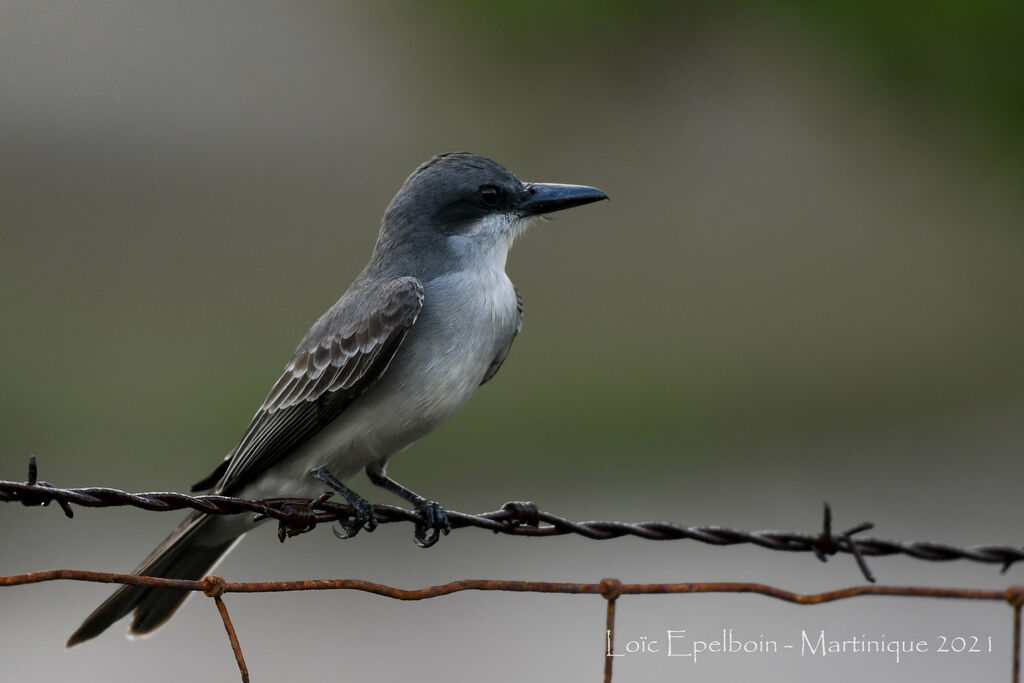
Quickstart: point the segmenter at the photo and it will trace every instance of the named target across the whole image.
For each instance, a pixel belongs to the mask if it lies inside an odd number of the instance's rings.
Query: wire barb
[[[522,525],[534,527],[539,527],[540,523],[540,512],[535,503],[524,501],[509,501],[502,506],[501,511],[510,513],[507,523],[511,528]]]
[[[254,522],[259,522],[272,517],[269,508],[273,507],[279,510],[283,516],[277,517],[279,524],[277,536],[281,544],[287,539],[311,531],[315,528],[318,522],[316,514],[316,510],[333,495],[334,491],[326,491],[314,499],[309,501],[296,503],[290,499],[271,500],[263,501],[268,507],[268,512],[260,513],[254,516]]]
[[[21,495],[18,499],[25,507],[39,506],[48,506],[55,497],[48,495],[46,491],[37,492],[32,491]],[[50,489],[54,488],[50,483],[38,480],[38,469],[36,459],[33,454],[29,459],[27,486],[33,489]],[[57,499],[58,503],[67,518],[73,518],[73,511],[67,501],[62,499]]]
[[[855,534],[874,528],[874,524],[869,522],[861,523],[836,536],[832,534],[832,513],[829,503],[824,502],[823,530],[812,549],[816,557],[822,562],[827,562],[828,557],[844,550],[853,554],[862,573],[866,580],[872,583],[876,581],[873,575],[869,569],[859,546],[851,537]]]

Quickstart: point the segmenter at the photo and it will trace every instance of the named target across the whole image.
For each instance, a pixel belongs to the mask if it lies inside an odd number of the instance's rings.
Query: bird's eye
[[[489,207],[493,207],[497,205],[501,199],[502,193],[501,189],[492,185],[485,185],[480,188],[478,192],[480,198],[483,204]]]

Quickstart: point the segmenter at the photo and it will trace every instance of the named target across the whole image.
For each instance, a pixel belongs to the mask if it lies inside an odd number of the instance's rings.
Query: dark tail
[[[134,573],[138,575],[195,580],[202,578],[234,542],[235,536],[225,533],[224,525],[215,523],[215,518],[205,514],[195,513],[189,517],[158,547],[146,559]],[[124,585],[95,610],[69,638],[67,648],[98,636],[111,625],[134,610],[130,633],[139,635],[151,632],[168,620],[189,595],[190,591]]]

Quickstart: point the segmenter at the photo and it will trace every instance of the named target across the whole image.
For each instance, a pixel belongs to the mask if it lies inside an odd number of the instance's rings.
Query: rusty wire
[[[1002,572],[1024,558],[1024,546],[984,545],[961,547],[941,543],[916,541],[904,542],[871,538],[854,538],[854,535],[873,528],[872,523],[862,523],[840,533],[833,532],[831,510],[826,503],[821,530],[813,533],[782,531],[745,531],[716,526],[683,526],[666,522],[573,521],[539,509],[530,502],[507,502],[498,510],[475,515],[454,511],[446,512],[452,529],[475,527],[509,535],[543,537],[573,534],[596,540],[603,540],[631,536],[652,540],[691,540],[718,546],[749,544],[776,551],[813,553],[821,562],[838,553],[852,554],[865,578],[872,583],[875,579],[866,562],[865,557],[901,555],[928,561],[965,560],[982,563],[1002,565]],[[110,488],[96,487],[64,489],[38,480],[35,459],[31,458],[27,483],[0,480],[0,502],[18,502],[31,506],[58,502],[67,517],[73,517],[72,504],[88,507],[130,506],[153,511],[196,510],[209,514],[223,515],[250,513],[277,520],[279,540],[312,530],[319,524],[351,519],[354,511],[348,504],[331,502],[329,492],[313,500],[281,498],[253,501],[218,495],[191,496],[172,492],[130,493]],[[419,512],[389,505],[374,505],[378,523],[423,522]]]
[[[813,594],[802,594],[759,583],[718,582],[626,584],[615,578],[607,578],[598,583],[564,583],[510,580],[465,580],[417,589],[403,589],[358,579],[332,579],[256,582],[228,582],[219,576],[208,576],[200,580],[173,579],[81,570],[60,569],[0,577],[0,587],[66,580],[121,584],[202,592],[214,600],[224,624],[243,682],[248,682],[249,677],[236,633],[222,597],[224,593],[256,593],[325,590],[356,590],[405,601],[429,599],[465,591],[493,591],[601,595],[607,602],[606,619],[601,651],[604,659],[604,682],[611,683],[614,648],[615,610],[617,600],[624,595],[725,593],[752,593],[802,605],[821,604],[868,595],[994,601],[1007,602],[1013,609],[1013,641],[1012,682],[1019,683],[1020,619],[1021,606],[1024,602],[1024,586],[1014,586],[1001,590],[908,586],[863,585]]]

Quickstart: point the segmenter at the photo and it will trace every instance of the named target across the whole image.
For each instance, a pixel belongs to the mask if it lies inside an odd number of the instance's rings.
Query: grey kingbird
[[[444,509],[385,476],[389,458],[450,418],[501,366],[521,325],[522,299],[504,271],[508,250],[532,217],[608,198],[602,191],[586,186],[525,183],[491,159],[467,153],[449,153],[434,157],[413,171],[387,207],[371,260],[340,299],[309,330],[234,449],[213,472],[195,485],[193,491],[212,489],[213,493],[257,500],[279,497],[314,498],[327,486],[341,493],[357,513],[344,527],[346,536],[377,525],[371,506],[343,483],[364,469],[372,482],[404,498],[423,514],[414,536],[419,545],[429,546],[450,529]],[[194,512],[136,569],[137,575],[196,580],[205,575],[256,522],[251,514],[219,516]],[[113,623],[134,611],[130,633],[147,634],[163,624],[188,596],[188,592],[125,585],[97,608],[68,640],[69,647],[97,636]]]

